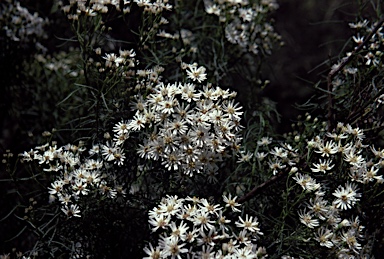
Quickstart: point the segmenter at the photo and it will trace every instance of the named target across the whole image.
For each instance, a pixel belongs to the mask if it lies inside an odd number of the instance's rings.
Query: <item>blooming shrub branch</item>
[[[217,16],[220,22],[225,24],[225,36],[228,41],[233,44],[239,45],[244,52],[250,52],[258,55],[260,50],[264,54],[271,54],[273,46],[276,42],[281,42],[281,36],[274,31],[274,29],[269,20],[267,22],[265,18],[279,7],[276,1],[256,1],[252,3],[252,1],[214,1],[206,0],[204,3],[206,12]]]
[[[209,83],[203,86],[192,83],[178,83],[168,84],[160,83],[153,88],[152,93],[145,97],[137,94],[134,108],[135,114],[134,118],[126,124],[122,124],[118,127],[133,131],[145,131],[147,136],[137,151],[142,158],[156,160],[160,159],[162,164],[170,170],[180,170],[184,173],[191,176],[195,173],[202,173],[210,171],[216,173],[219,168],[216,164],[227,156],[229,151],[238,152],[240,139],[239,132],[241,128],[240,122],[241,108],[233,99],[236,93],[213,86]],[[187,69],[188,77],[195,81],[202,82],[206,76],[200,71],[202,67],[198,68],[190,64]],[[119,135],[125,134],[124,130],[116,132]]]
[[[54,2],[61,13],[56,13],[71,34],[58,49],[58,42],[46,36],[44,28],[53,24],[22,7],[20,2],[8,0],[0,4],[0,26],[11,54],[23,44],[34,43],[39,51],[29,54],[20,67],[22,76],[8,82],[32,86],[27,92],[38,106],[29,109],[25,114],[38,114],[40,105],[54,117],[59,129],[47,131],[44,118],[29,132],[42,130],[44,143],[19,154],[22,169],[11,166],[13,155],[8,150],[4,157],[8,178],[0,179],[11,186],[7,195],[16,194],[15,205],[0,221],[11,221],[21,229],[10,241],[26,237],[28,247],[16,257],[69,258],[97,257],[170,258],[310,258],[316,257],[361,258],[372,255],[372,247],[383,247],[379,240],[383,232],[375,224],[382,221],[384,152],[382,139],[383,129],[383,19],[377,22],[365,20],[348,24],[353,30],[351,51],[330,68],[327,78],[314,85],[319,92],[302,107],[310,109],[292,125],[292,132],[279,135],[273,122],[274,103],[262,94],[262,90],[269,82],[263,78],[261,66],[277,45],[283,45],[281,37],[275,30],[271,14],[279,8],[276,0],[206,0],[202,1],[130,0],[75,0]],[[244,92],[248,101],[238,102],[238,91]],[[46,46],[38,41],[51,39]],[[14,48],[8,42],[21,43]]]
[[[310,235],[310,239],[317,241],[319,245],[330,249],[327,253],[332,253],[341,258],[348,258],[363,253],[364,227],[361,222],[360,208],[364,205],[360,203],[365,198],[361,190],[371,189],[381,192],[383,180],[382,169],[383,157],[382,152],[371,145],[364,145],[365,135],[361,129],[355,128],[348,124],[338,123],[337,128],[331,132],[321,131],[308,140],[306,146],[302,147],[300,139],[302,135],[309,134],[304,129],[310,129],[313,135],[313,128],[318,128],[318,122],[316,118],[313,123],[307,122],[301,133],[297,132],[292,144],[282,143],[275,145],[273,139],[264,137],[258,141],[254,162],[260,166],[260,170],[274,176],[269,180],[257,186],[240,198],[238,202],[245,202],[261,194],[261,191],[280,180],[285,176],[289,181],[293,180],[296,186],[300,186],[301,192],[296,192],[294,186],[288,188],[287,193],[294,192],[298,195],[295,201],[299,221],[312,231],[305,235]],[[288,138],[288,142],[293,140]]]
[[[184,254],[193,258],[266,258],[267,254],[265,248],[256,246],[256,241],[264,234],[260,231],[258,219],[248,215],[244,217],[235,215],[241,211],[235,207],[240,206],[235,202],[236,198],[231,199],[231,195],[222,197],[226,204],[224,208],[219,204],[215,204],[205,199],[194,197],[179,198],[176,196],[168,196],[162,199],[161,203],[156,207],[149,211],[149,223],[152,227],[152,231],[156,233],[160,237],[154,246],[151,242],[144,250],[147,255],[146,259],[159,258],[185,258]]]
[[[96,157],[100,152],[99,147],[95,146],[88,152],[88,156],[85,155],[86,148],[81,144],[78,146],[70,144],[60,147],[55,144],[51,145],[48,143],[20,155],[23,162],[28,162],[35,161],[42,166],[44,171],[53,173],[55,175],[54,180],[48,188],[49,198],[50,202],[59,201],[61,205],[61,210],[69,217],[81,217],[81,211],[78,203],[82,199],[87,199],[90,193],[113,199],[119,197],[123,198],[126,192],[119,183],[115,181],[114,176],[102,172],[103,168],[107,167],[104,161]],[[118,158],[118,150],[113,154]]]

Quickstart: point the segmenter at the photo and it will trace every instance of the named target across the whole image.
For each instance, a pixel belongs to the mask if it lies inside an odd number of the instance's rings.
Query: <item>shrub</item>
[[[1,4],[0,21],[4,60],[22,57],[22,62],[13,60],[6,71],[19,72],[17,77],[5,77],[4,90],[10,98],[7,112],[15,114],[15,120],[26,120],[17,133],[30,138],[16,141],[17,156],[7,149],[3,156],[4,169],[1,175],[5,199],[1,204],[5,209],[1,214],[3,257],[44,258],[172,258],[316,258],[325,257],[358,258],[379,256],[384,232],[380,225],[383,220],[383,107],[383,22],[380,6],[360,3],[360,17],[348,23],[353,33],[339,57],[330,60],[327,69],[312,86],[316,93],[297,108],[305,111],[291,125],[293,131],[280,134],[280,117],[272,98],[265,95],[264,88],[272,88],[265,69],[276,48],[284,46],[282,37],[275,30],[273,16],[279,6],[275,0],[215,0],[195,1],[139,0],[109,1],[90,0],[53,1],[49,8],[31,4],[28,9],[17,1],[8,0]],[[67,30],[55,32],[56,38],[46,37],[59,24]],[[31,13],[33,6],[46,14],[47,19]],[[362,19],[364,13],[373,10],[378,18]]]

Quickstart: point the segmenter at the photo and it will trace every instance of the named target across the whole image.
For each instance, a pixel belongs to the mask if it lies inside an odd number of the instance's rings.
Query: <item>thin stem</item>
[[[253,189],[238,200],[238,203],[243,203],[249,200],[255,196],[257,194],[271,185],[276,182],[283,177],[286,173],[285,171],[281,171],[276,175],[271,178],[265,182],[259,185],[254,187]]]

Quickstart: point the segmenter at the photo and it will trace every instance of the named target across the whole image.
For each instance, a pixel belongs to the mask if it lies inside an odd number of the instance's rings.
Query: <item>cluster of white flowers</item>
[[[324,138],[317,136],[312,140],[308,141],[308,149],[314,150],[314,152],[320,154],[319,163],[312,163],[311,171],[315,173],[319,172],[326,173],[331,172],[334,166],[332,163],[339,155],[344,162],[348,163],[350,168],[349,177],[351,181],[355,181],[359,183],[366,184],[375,181],[378,183],[383,183],[383,176],[377,174],[380,168],[384,167],[384,151],[377,151],[374,146],[363,145],[364,133],[360,128],[354,128],[348,124],[338,123],[336,132],[328,132]]]
[[[275,0],[264,0],[257,3],[251,3],[247,0],[204,0],[205,10],[209,14],[213,14],[219,17],[220,22],[226,23],[225,31],[227,40],[232,43],[238,45],[245,51],[257,54],[261,51],[267,54],[270,54],[274,43],[281,41],[281,36],[275,32],[273,26],[265,20],[268,15],[279,7]]]
[[[384,65],[382,59],[384,52],[383,53],[384,41],[384,36],[383,25],[375,32],[367,45],[363,47],[365,54],[364,52],[365,65],[369,66],[372,65],[376,67],[382,68]],[[352,36],[353,41],[357,44],[357,46],[361,45],[364,41],[365,36],[363,35],[368,35],[377,26],[377,22],[375,23],[371,23],[367,20],[366,20],[355,23],[351,23],[349,24],[351,28],[357,30],[357,35]]]
[[[44,171],[53,173],[55,180],[48,189],[51,203],[58,199],[62,206],[62,211],[69,217],[81,217],[81,212],[78,204],[81,199],[85,198],[90,194],[96,194],[107,197],[112,199],[124,197],[126,193],[121,184],[117,183],[112,174],[107,174],[103,173],[102,169],[111,166],[103,160],[91,157],[100,153],[100,147],[97,145],[90,149],[86,158],[85,154],[86,149],[81,142],[78,146],[70,144],[58,148],[54,142],[51,146],[47,143],[20,155],[23,162],[28,162],[37,161]]]
[[[359,242],[363,239],[363,232],[364,226],[361,225],[358,216],[348,219],[343,216],[342,211],[353,207],[353,206],[360,196],[358,192],[357,184],[347,182],[344,187],[340,186],[331,194],[335,197],[334,202],[331,203],[326,199],[327,191],[323,190],[321,185],[319,183],[313,198],[312,196],[306,204],[306,207],[298,212],[299,216],[300,222],[309,228],[314,229],[313,238],[322,246],[329,248],[336,247],[339,258],[350,258],[354,255],[359,254],[362,247]]]
[[[272,139],[268,137],[262,137],[257,143],[257,148],[255,152],[255,157],[266,169],[268,171],[272,172],[273,175],[275,175],[283,170],[294,170],[298,169],[295,166],[298,161],[299,154],[297,149],[293,148],[290,144],[286,143],[282,143],[278,146],[271,148],[269,147],[272,142]],[[250,156],[250,154],[247,155]]]
[[[163,165],[170,170],[180,170],[184,173],[191,176],[195,173],[214,172],[218,170],[217,162],[221,161],[223,157],[228,156],[228,148],[235,152],[239,151],[241,138],[239,131],[242,128],[240,124],[241,108],[234,100],[236,93],[206,84],[202,86],[191,83],[177,83],[169,84],[159,83],[152,89],[152,93],[145,97],[140,94],[136,95],[136,100],[133,104],[133,108],[136,112],[133,119],[126,123],[122,122],[116,126],[117,134],[117,139],[131,131],[143,131],[147,132],[147,137],[139,148],[138,152],[142,158],[156,160],[160,159]],[[205,68],[194,65],[188,65],[187,72],[189,78],[200,83],[206,79]]]
[[[43,39],[47,37],[44,27],[48,24],[48,19],[44,19],[39,17],[38,13],[31,14],[27,8],[21,6],[19,1],[9,0],[5,0],[0,3],[0,25],[1,29],[5,31],[6,36],[13,41],[25,43],[31,42],[35,42],[37,45],[37,47],[44,48],[36,42],[39,39]]]
[[[313,162],[311,168],[313,177],[306,173],[297,173],[293,179],[308,193],[314,193],[314,197],[310,198],[309,202],[306,204],[306,208],[299,212],[300,221],[309,228],[316,228],[317,230],[315,237],[319,244],[328,248],[337,247],[340,258],[349,258],[354,254],[358,254],[362,247],[359,242],[363,237],[363,232],[364,227],[361,225],[358,217],[347,219],[342,217],[342,212],[353,208],[360,199],[362,195],[359,191],[358,184],[365,184],[374,183],[379,184],[383,183],[383,176],[378,174],[379,169],[383,167],[384,163],[384,152],[378,151],[372,146],[363,145],[364,134],[361,129],[352,127],[348,124],[338,123],[337,131],[330,133],[326,133],[324,137],[317,136],[308,142],[307,147],[309,151],[319,154],[318,162]],[[343,186],[339,186],[333,192],[331,196],[329,194],[331,190],[323,184],[316,182],[316,176],[320,174],[325,174],[344,179],[346,182]],[[340,172],[335,167],[336,163],[345,163],[342,170],[349,167],[349,172]],[[333,198],[332,202],[328,201]]]
[[[112,7],[118,11],[121,11],[125,14],[130,13],[132,4],[135,3],[140,7],[144,7],[144,11],[156,14],[160,13],[165,10],[169,11],[172,10],[172,5],[168,4],[168,0],[130,0],[122,0],[124,1],[116,0],[92,0],[88,1],[84,0],[70,0],[68,5],[62,5],[62,9],[67,15],[68,19],[73,20],[77,20],[79,17],[79,15],[93,16],[97,16],[99,14],[106,14]],[[71,10],[75,10],[75,13],[72,13]]]
[[[263,258],[267,257],[265,248],[261,247],[257,248],[256,242],[263,233],[260,231],[258,219],[249,215],[239,216],[235,213],[240,213],[239,206],[241,205],[236,202],[236,197],[226,196],[222,195],[225,203],[224,207],[213,203],[203,198],[192,197],[180,198],[176,196],[168,196],[162,199],[161,203],[156,207],[149,211],[149,223],[157,238],[157,244],[153,245],[150,243],[143,251],[148,255],[143,259],[166,258],[184,258],[184,255],[188,255],[188,258],[225,258],[229,259],[248,258]]]
[[[140,7],[144,7],[144,11],[156,14],[160,13],[165,10],[168,11],[172,10],[172,5],[168,4],[168,0],[132,0],[122,0],[124,1],[116,0],[92,0],[88,1],[84,0],[70,0],[68,5],[62,5],[62,9],[67,15],[68,19],[73,20],[77,20],[79,17],[79,15],[93,16],[97,16],[99,14],[103,14],[108,13],[109,9],[112,7],[118,11],[121,11],[125,14],[131,12],[131,6],[134,2]],[[75,9],[74,13],[70,12]]]
[[[113,7],[118,11],[123,11],[124,14],[130,12],[130,8],[131,0],[123,0],[121,6],[120,0],[92,0],[88,1],[84,0],[70,0],[68,5],[60,4],[63,12],[67,14],[67,18],[70,20],[78,20],[79,16],[83,15],[88,16],[96,16],[99,14],[103,14],[108,13],[109,9]]]
[[[364,132],[360,129],[347,124],[338,123],[336,131],[324,133],[317,135],[311,140],[307,141],[307,158],[311,157],[310,161],[304,162],[312,173],[305,172],[302,168],[301,158],[297,150],[290,145],[285,143],[279,146],[269,147],[272,142],[272,138],[264,137],[257,142],[258,146],[255,155],[263,167],[269,167],[273,174],[282,171],[289,172],[293,179],[302,189],[306,196],[310,197],[308,202],[304,202],[304,208],[298,212],[300,222],[309,228],[314,229],[313,237],[322,246],[330,248],[337,248],[337,252],[340,258],[347,258],[360,252],[362,248],[360,241],[363,236],[363,228],[357,216],[351,219],[342,216],[355,207],[362,195],[359,191],[359,184],[380,184],[384,182],[383,176],[378,174],[379,170],[384,166],[384,152],[363,144]],[[324,174],[346,182],[331,191],[329,184],[323,184]],[[338,165],[343,164],[342,170]],[[301,139],[298,134],[297,139]]]
[[[163,165],[170,170],[176,170],[190,176],[197,172],[211,174],[218,170],[217,162],[227,155],[228,149],[238,151],[240,147],[239,143],[241,139],[239,135],[240,125],[241,107],[232,99],[236,94],[208,84],[203,87],[190,83],[181,83],[167,84],[161,83],[159,74],[164,70],[160,66],[153,69],[137,71],[137,85],[144,84],[144,88],[149,89],[152,93],[145,97],[139,94],[135,96],[136,101],[131,104],[136,112],[132,120],[118,122],[113,129],[114,137],[106,137],[109,141],[95,145],[89,151],[88,157],[84,156],[86,149],[82,144],[78,146],[69,144],[58,148],[55,143],[43,145],[22,154],[22,161],[27,162],[36,161],[47,172],[53,172],[56,176],[49,189],[50,199],[53,201],[57,199],[62,203],[62,210],[69,216],[80,217],[79,199],[95,192],[110,198],[125,197],[125,190],[115,180],[114,176],[103,172],[113,164],[123,166],[126,158],[123,145],[132,132],[146,131],[148,138],[144,138],[144,144],[139,146],[138,153],[143,158],[156,160],[161,159]],[[188,77],[195,81],[200,82],[205,81],[205,68],[190,64],[187,69]],[[118,57],[110,60],[106,54],[106,67],[117,68],[124,65],[125,61],[116,61]],[[120,57],[128,57],[133,59],[134,51],[120,51]],[[151,83],[157,85],[152,88]]]
[[[105,61],[104,64],[100,62],[96,62],[96,66],[100,73],[108,72],[114,76],[125,78],[131,78],[136,72],[132,69],[137,66],[138,61],[135,58],[136,54],[134,50],[119,50],[119,55],[112,53],[107,53],[102,57]],[[94,50],[97,55],[101,55],[101,48],[98,48]]]
[[[147,12],[155,14],[158,14],[164,11],[171,11],[173,7],[168,2],[170,1],[166,0],[136,0],[132,1],[134,2],[140,7],[144,7],[144,11]]]

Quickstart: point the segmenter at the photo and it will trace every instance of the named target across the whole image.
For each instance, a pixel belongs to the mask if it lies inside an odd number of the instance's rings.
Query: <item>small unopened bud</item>
[[[342,227],[350,226],[350,222],[346,219],[345,219],[341,222],[340,222],[339,226]]]
[[[52,135],[49,131],[44,131],[42,134],[43,137],[48,137]]]
[[[54,202],[56,199],[56,197],[54,195],[50,194],[49,197],[49,201],[48,201],[50,204]]]
[[[289,174],[293,174],[297,172],[298,170],[298,168],[296,167],[292,167],[289,173]]]

